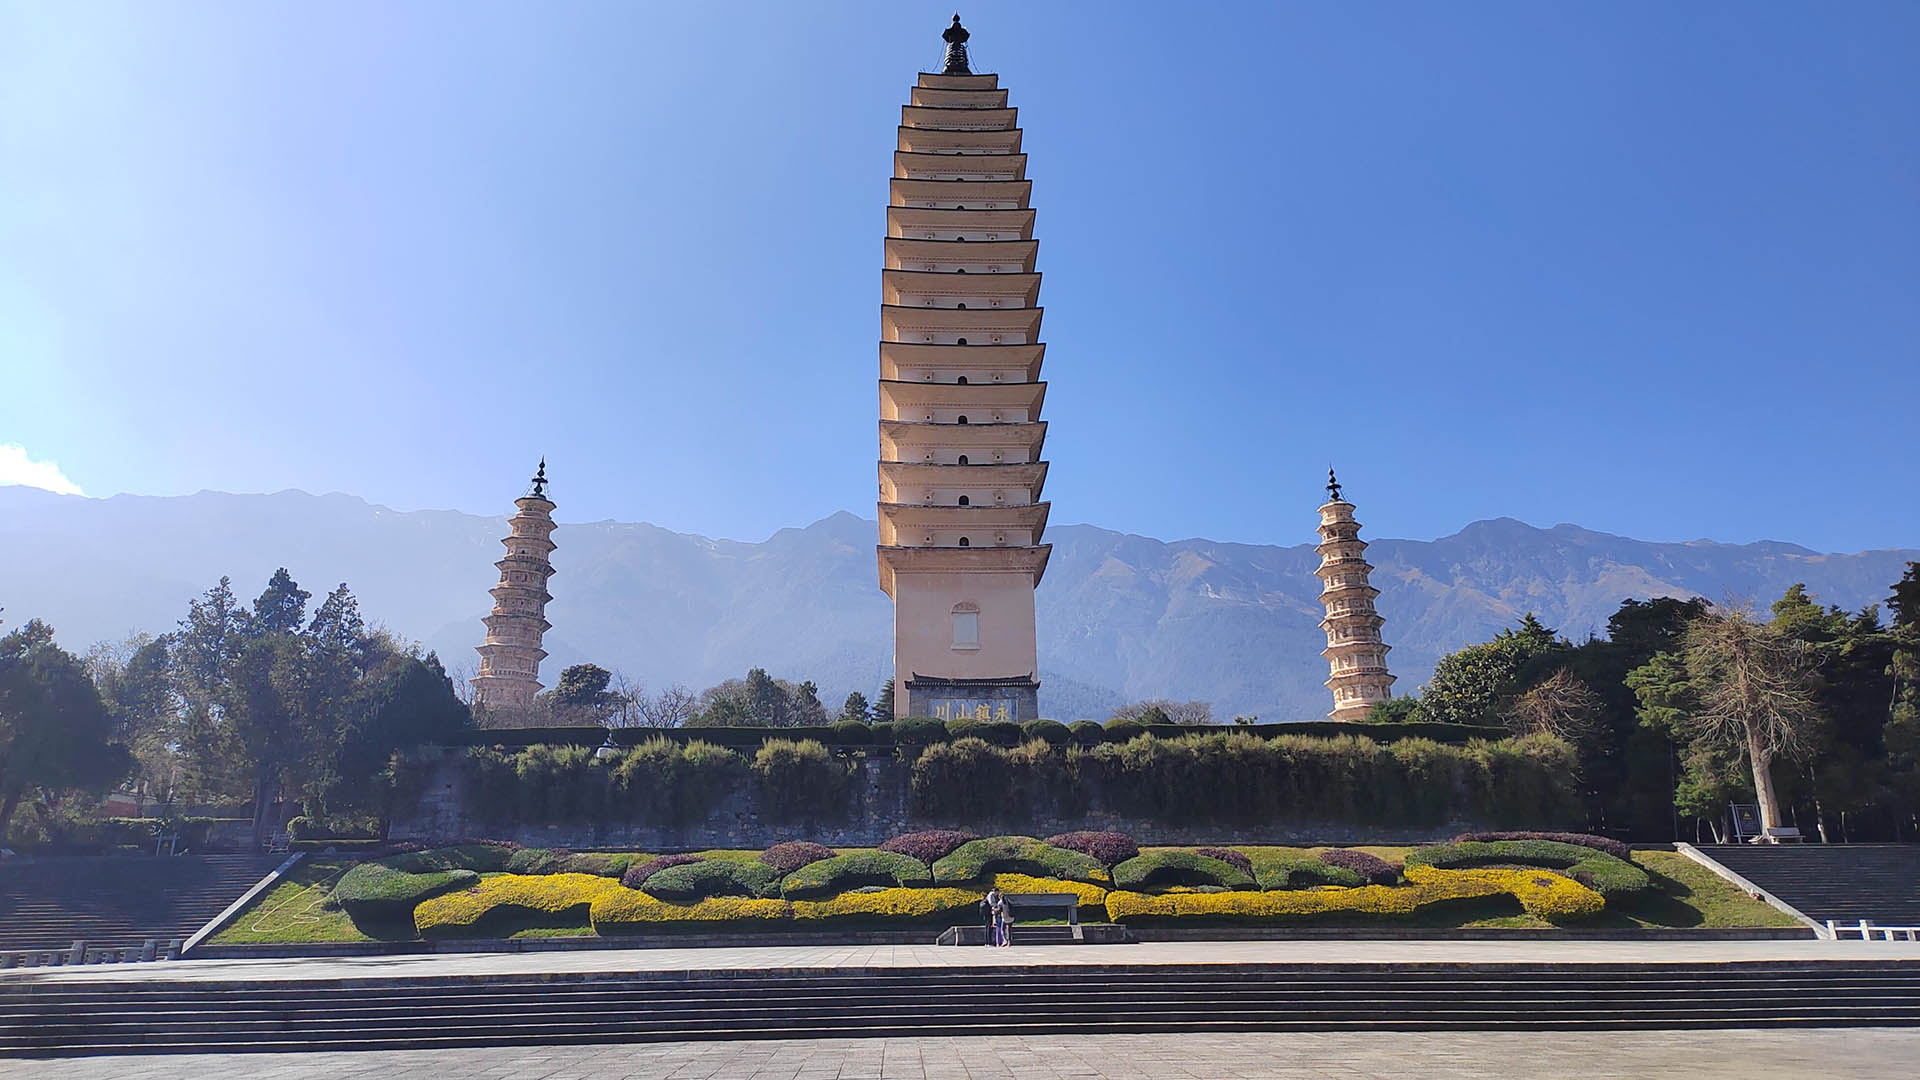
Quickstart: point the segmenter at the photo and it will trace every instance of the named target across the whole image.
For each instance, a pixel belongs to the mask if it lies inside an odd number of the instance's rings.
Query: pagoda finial
[[[951,25],[943,32],[942,39],[948,43],[942,75],[968,75],[973,74],[970,69],[966,46],[970,34],[961,24],[960,17],[956,11]]]
[[[532,481],[532,496],[537,498],[546,499],[544,488],[548,482],[545,473],[545,461],[543,456],[540,460],[536,475]]]
[[[1332,466],[1330,464],[1328,476],[1327,489],[1330,502],[1338,502],[1342,501],[1341,485],[1338,481]]]

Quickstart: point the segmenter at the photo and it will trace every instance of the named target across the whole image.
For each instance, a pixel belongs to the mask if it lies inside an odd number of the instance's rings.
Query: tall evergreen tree
[[[0,638],[0,840],[23,798],[35,789],[104,788],[125,777],[131,767],[131,758],[123,745],[112,740],[113,722],[82,662],[55,644],[52,629],[37,619]]]

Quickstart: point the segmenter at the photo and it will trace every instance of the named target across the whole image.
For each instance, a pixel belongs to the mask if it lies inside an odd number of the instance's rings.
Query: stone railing
[[[142,945],[113,948],[92,948],[83,940],[76,940],[66,949],[11,950],[0,951],[0,969],[147,962],[179,959],[183,942],[176,938],[163,942],[159,939],[146,939]]]

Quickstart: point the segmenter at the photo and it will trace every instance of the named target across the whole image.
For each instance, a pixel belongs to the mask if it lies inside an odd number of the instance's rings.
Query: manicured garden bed
[[[1424,847],[1311,848],[1233,845],[1210,848],[1139,848],[1116,834],[979,838],[950,832],[911,834],[874,849],[831,850],[812,844],[784,844],[768,851],[715,850],[674,856],[529,850],[493,843],[395,853],[362,861],[327,858],[306,860],[211,941],[219,945],[591,936],[606,937],[925,929],[974,924],[985,891],[1076,893],[1084,921],[1113,920],[1142,928],[1323,927],[1702,929],[1793,926],[1793,921],[1677,853],[1642,849],[1623,861],[1596,839],[1590,847],[1561,837],[1476,840]]]

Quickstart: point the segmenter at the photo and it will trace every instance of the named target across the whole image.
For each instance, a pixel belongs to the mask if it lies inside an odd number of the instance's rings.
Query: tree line
[[[1593,826],[1648,839],[1668,836],[1727,839],[1730,803],[1757,803],[1764,828],[1794,828],[1823,840],[1913,839],[1920,828],[1920,563],[1911,563],[1885,602],[1855,612],[1820,606],[1801,583],[1788,588],[1763,617],[1739,603],[1712,604],[1702,598],[1627,600],[1608,621],[1607,636],[1576,644],[1557,635],[1531,614],[1490,640],[1444,656],[1420,693],[1377,703],[1369,720],[1502,724],[1518,732],[1545,731],[1565,737],[1579,749],[1583,786]]]
[[[381,812],[394,752],[463,728],[470,717],[436,656],[367,625],[348,586],[339,584],[308,614],[309,594],[282,567],[250,606],[238,600],[228,577],[194,600],[174,631],[155,638],[144,635],[76,657],[55,643],[53,628],[36,619],[0,639],[0,838],[24,804],[45,824],[75,810],[75,794],[123,786],[156,803],[163,816],[184,805],[247,807],[256,845],[274,824],[277,810],[294,805],[321,819],[367,818]]]

